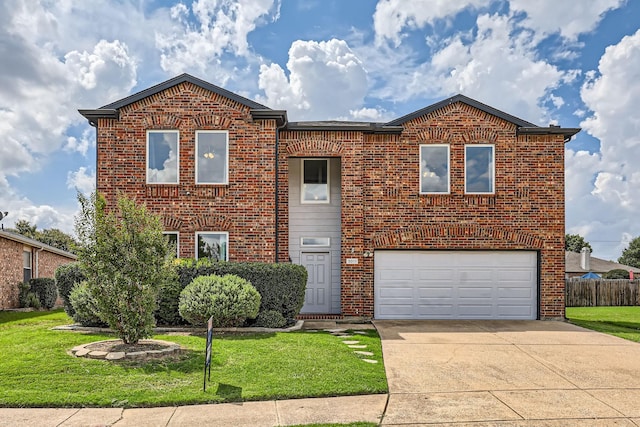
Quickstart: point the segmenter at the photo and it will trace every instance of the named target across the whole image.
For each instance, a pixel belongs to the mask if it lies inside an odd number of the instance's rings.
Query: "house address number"
[[[347,258],[346,260],[346,264],[349,265],[357,265],[358,263],[358,258]]]

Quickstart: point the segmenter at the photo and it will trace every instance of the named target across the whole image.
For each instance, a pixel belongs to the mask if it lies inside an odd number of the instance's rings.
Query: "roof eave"
[[[278,127],[282,127],[288,123],[287,113],[286,110],[257,109],[253,109],[249,111],[251,115],[254,120],[275,120]]]
[[[579,128],[563,128],[558,126],[542,127],[534,126],[529,127],[521,127],[517,128],[517,135],[556,135],[558,134],[563,135],[565,143],[571,140],[572,137],[582,130]]]
[[[33,239],[28,238],[19,234],[14,233],[2,230],[0,230],[0,236],[13,241],[29,246],[45,250],[49,252],[57,254],[65,257],[71,259],[77,260],[77,255],[59,248],[54,247]]]
[[[77,111],[87,119],[92,126],[97,126],[97,120],[101,118],[114,119],[119,119],[119,111],[115,109],[110,109],[103,108],[99,109],[81,109]]]

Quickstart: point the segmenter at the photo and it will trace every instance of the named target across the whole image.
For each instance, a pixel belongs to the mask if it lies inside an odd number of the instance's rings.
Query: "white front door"
[[[308,278],[305,296],[305,302],[300,313],[330,313],[331,274],[331,257],[329,252],[324,252],[320,253],[314,252],[301,252],[301,264],[308,270]]]

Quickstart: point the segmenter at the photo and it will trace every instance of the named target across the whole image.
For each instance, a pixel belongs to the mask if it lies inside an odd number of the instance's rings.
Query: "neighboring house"
[[[640,277],[640,269],[638,268],[617,263],[612,261],[608,261],[591,256],[590,251],[583,247],[583,251],[579,253],[568,251],[565,252],[565,277],[570,278],[579,277],[589,272],[595,273],[601,276],[607,272],[616,269],[621,269],[627,271],[633,271],[634,275],[636,278]]]
[[[97,130],[97,189],[113,205],[119,191],[137,199],[162,217],[168,237],[177,242],[179,257],[206,257],[234,261],[293,262],[305,265],[309,272],[306,300],[302,312],[309,316],[355,316],[382,319],[427,318],[513,319],[564,318],[564,145],[580,128],[539,127],[460,94],[386,123],[324,121],[288,122],[286,111],[275,110],[185,74],[95,110],[78,110]]]
[[[18,293],[19,295],[18,284],[34,278],[54,278],[54,273],[58,266],[75,261],[77,257],[71,253],[45,244],[18,234],[6,231],[0,231],[0,309],[19,308]]]

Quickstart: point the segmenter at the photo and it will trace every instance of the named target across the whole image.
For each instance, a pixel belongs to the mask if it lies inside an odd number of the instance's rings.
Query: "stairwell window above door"
[[[328,204],[330,201],[329,178],[329,159],[302,159],[302,176],[301,203],[316,204]]]

